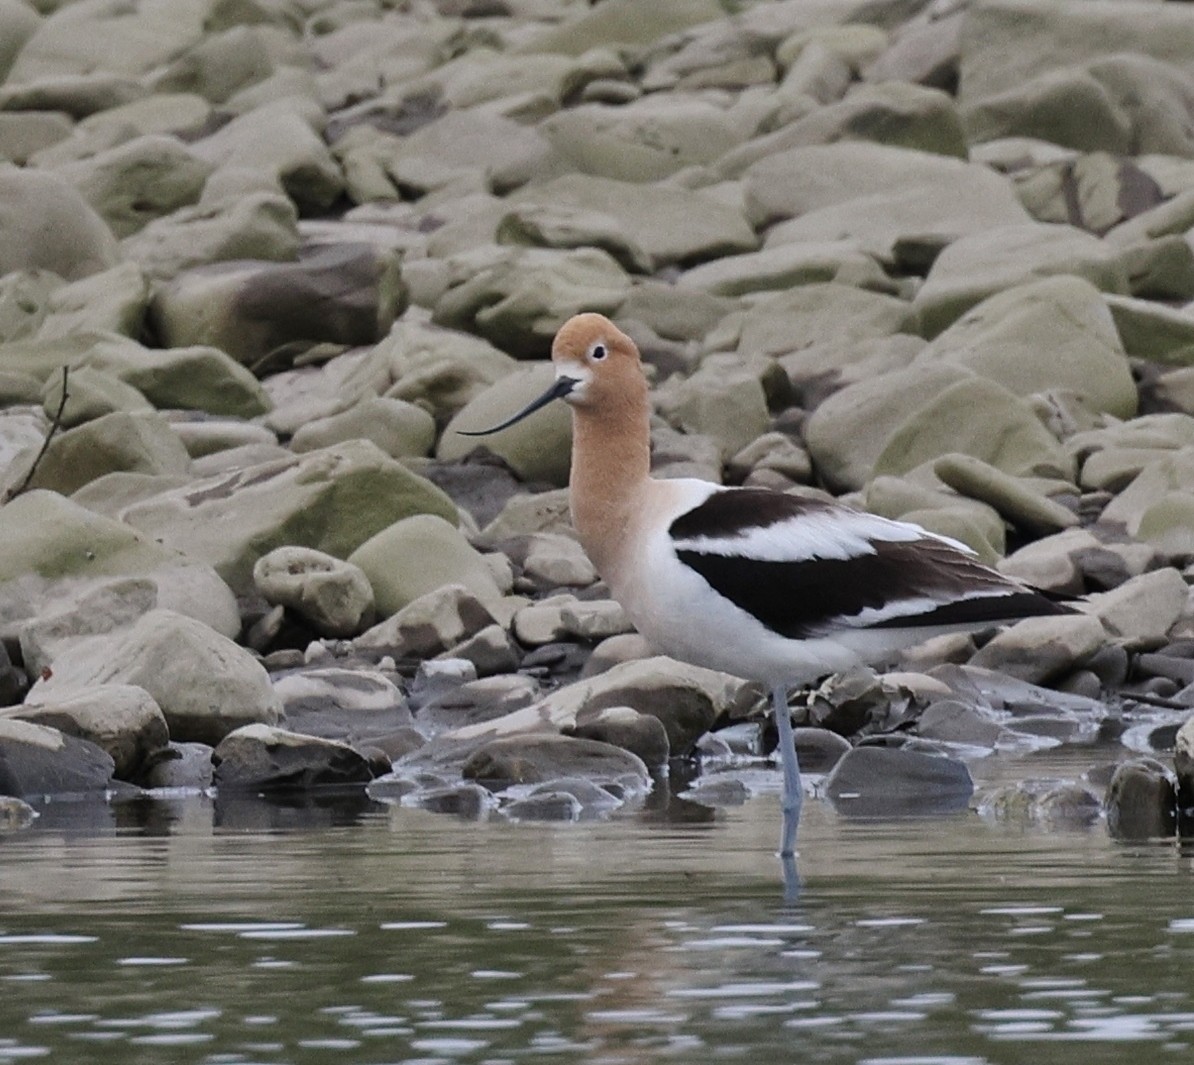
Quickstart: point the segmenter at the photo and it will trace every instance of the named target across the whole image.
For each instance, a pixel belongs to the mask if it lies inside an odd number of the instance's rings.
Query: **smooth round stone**
[[[254,584],[268,603],[289,607],[310,623],[315,630],[325,636],[345,637],[357,634],[367,625],[374,606],[373,589],[366,574],[358,566],[311,548],[290,546],[277,548],[259,559],[253,569]]]

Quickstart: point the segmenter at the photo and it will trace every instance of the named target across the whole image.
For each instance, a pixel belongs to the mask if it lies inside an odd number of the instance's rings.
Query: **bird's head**
[[[487,430],[467,432],[461,430],[462,435],[479,436],[492,434],[515,424],[555,399],[562,399],[577,410],[597,410],[610,407],[626,397],[645,393],[646,387],[639,353],[634,341],[601,314],[587,312],[573,316],[561,326],[553,341],[551,356],[555,369],[555,380],[543,394],[505,421]]]

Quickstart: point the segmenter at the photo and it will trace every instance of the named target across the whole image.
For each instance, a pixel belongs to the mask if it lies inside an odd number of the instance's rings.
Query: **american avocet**
[[[965,545],[910,523],[890,520],[831,502],[772,490],[726,487],[695,479],[656,480],[650,476],[649,391],[636,345],[606,317],[584,312],[564,323],[553,341],[554,383],[544,394],[497,427],[465,435],[484,436],[511,426],[557,398],[572,406],[571,515],[579,539],[611,591],[642,634],[658,650],[676,658],[765,683],[771,688],[783,775],[784,822],[780,852],[785,859],[793,855],[803,791],[788,709],[789,688],[859,664],[880,662],[901,649],[940,633],[976,629],[1028,616],[1067,613],[1072,610],[980,563]]]

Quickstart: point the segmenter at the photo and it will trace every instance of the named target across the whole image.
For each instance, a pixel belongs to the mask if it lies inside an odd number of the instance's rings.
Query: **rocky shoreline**
[[[23,827],[45,796],[294,794],[318,789],[366,789],[376,800],[476,816],[576,820],[636,809],[672,772],[682,798],[715,809],[777,787],[761,689],[732,677],[654,657],[602,585],[567,524],[568,416],[561,408],[477,442],[455,430],[493,425],[543,389],[550,336],[575,311],[602,311],[635,337],[652,372],[656,472],[833,496],[961,539],[1009,574],[1089,603],[1082,612],[924,644],[884,673],[844,674],[797,698],[801,756],[827,800],[856,815],[966,808],[1024,822],[1106,825],[1128,839],[1187,833],[1194,794],[1194,106],[1194,11],[1179,3],[1093,0],[657,0],[337,0],[0,0],[0,306],[0,796],[0,827]],[[1064,746],[1090,752],[1085,775],[976,793],[969,765]]]

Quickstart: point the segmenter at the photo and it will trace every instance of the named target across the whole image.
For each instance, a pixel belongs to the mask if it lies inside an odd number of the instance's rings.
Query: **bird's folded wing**
[[[797,639],[821,636],[842,629],[972,626],[1029,616],[1071,612],[1039,591],[1017,584],[977,561],[965,546],[908,523],[891,521],[831,503],[761,490],[723,489],[673,521],[669,531],[677,559],[701,576],[713,589],[778,634]]]

